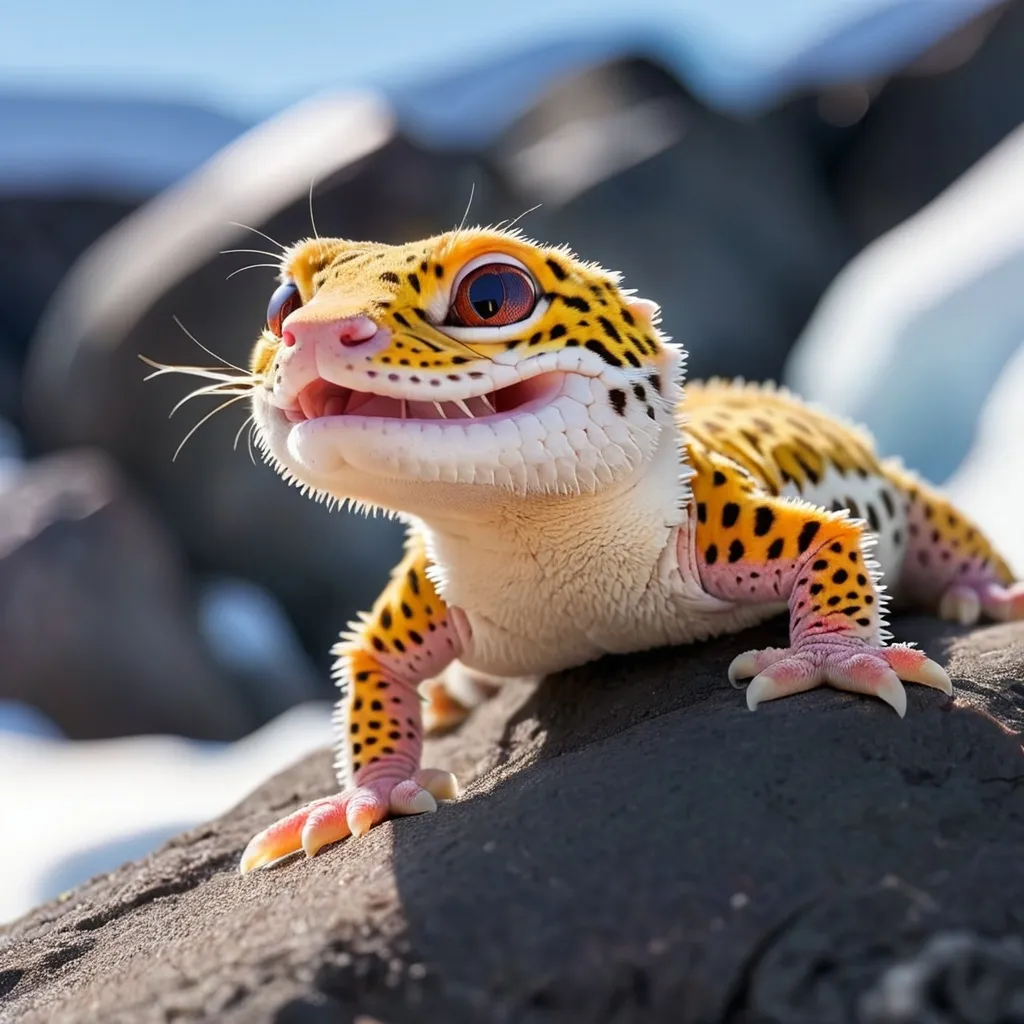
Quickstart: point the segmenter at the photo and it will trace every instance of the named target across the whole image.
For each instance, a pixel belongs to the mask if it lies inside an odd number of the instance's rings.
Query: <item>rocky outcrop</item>
[[[428,744],[427,763],[452,767],[466,783],[465,797],[432,815],[385,824],[367,836],[247,877],[236,874],[237,857],[250,834],[299,802],[331,790],[330,757],[318,754],[271,781],[225,817],[179,837],[145,860],[98,878],[0,932],[0,1020],[60,1024],[91,1021],[361,1022],[780,1022],[796,1024],[1021,1020],[1024,919],[1024,626],[995,626],[967,633],[922,620],[902,620],[896,627],[950,667],[957,699],[915,686],[903,722],[882,704],[822,690],[749,712],[724,677],[729,658],[746,643],[779,642],[779,626],[697,647],[608,660],[546,681],[538,690],[509,687],[456,734]]]

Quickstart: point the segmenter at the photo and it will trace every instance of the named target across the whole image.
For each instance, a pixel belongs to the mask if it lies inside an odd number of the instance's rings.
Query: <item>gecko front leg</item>
[[[747,702],[752,711],[760,702],[825,686],[877,696],[891,705],[902,718],[906,711],[906,696],[901,680],[929,685],[950,694],[953,688],[944,669],[915,648],[904,645],[883,646],[883,620],[879,588],[867,558],[862,523],[841,513],[770,495],[745,469],[711,451],[691,451],[694,462],[693,498],[696,508],[696,556],[702,587],[715,597],[740,602],[788,602],[790,617],[790,647],[749,651],[735,658],[729,669],[730,682],[753,677],[747,688]]]
[[[338,794],[308,803],[253,837],[243,854],[239,870],[245,873],[303,849],[309,857],[326,845],[352,835],[359,836],[389,816],[415,814],[436,810],[436,800],[457,797],[457,784],[452,773],[420,768],[423,728],[419,683],[437,674],[459,654],[460,643],[447,609],[426,574],[428,562],[421,538],[411,535],[406,554],[371,612],[337,645],[335,675],[343,692],[336,709]]]

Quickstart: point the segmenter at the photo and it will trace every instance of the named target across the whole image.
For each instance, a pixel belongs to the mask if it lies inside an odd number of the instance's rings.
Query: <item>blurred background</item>
[[[172,461],[200,403],[167,419],[187,380],[144,381],[140,353],[164,362],[210,362],[181,328],[228,360],[244,364],[274,286],[273,258],[277,245],[311,234],[310,195],[319,233],[400,243],[456,225],[473,191],[470,223],[496,222],[542,204],[522,222],[527,233],[624,271],[627,284],[663,304],[664,327],[690,351],[689,374],[772,378],[873,429],[881,448],[950,490],[1024,568],[1024,0],[632,0],[388,3],[179,0],[159,7],[120,0],[39,0],[0,12],[0,837],[0,922],[228,807],[275,770],[329,740],[329,649],[348,618],[373,600],[400,548],[400,528],[309,503],[233,442],[246,414],[238,406],[211,419]]]

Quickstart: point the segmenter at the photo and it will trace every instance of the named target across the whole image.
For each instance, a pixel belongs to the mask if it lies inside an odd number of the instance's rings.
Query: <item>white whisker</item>
[[[222,250],[218,253],[223,255],[230,254],[251,254],[262,255],[275,260],[280,260],[280,254],[278,254],[264,250],[260,250],[248,248],[238,248],[234,249]]]
[[[233,388],[229,389],[225,384],[217,384],[196,389],[185,396],[175,404],[168,415],[168,420],[185,404],[194,398],[206,396],[235,395],[251,395],[254,387],[247,387],[243,389]]]
[[[233,444],[233,450],[237,450],[238,444],[243,431],[248,426],[253,422],[253,416],[251,413],[243,422],[236,433]]]
[[[195,434],[198,429],[218,413],[230,406],[248,397],[248,393],[231,398],[215,408],[203,417],[191,428],[177,448],[171,461],[175,461],[183,448],[190,438]]]
[[[261,230],[240,222],[230,221],[231,225],[247,230],[259,235],[280,248],[283,252],[287,252],[287,247],[268,234]]]
[[[262,268],[279,269],[279,264],[275,263],[263,263],[259,264],[252,264],[237,269],[226,276],[225,280],[229,280],[238,274],[248,270]]]
[[[248,375],[248,371],[225,359],[221,356],[214,352],[198,340],[182,323],[176,315],[172,319],[186,335],[191,340],[199,347],[208,354],[226,366],[239,372]]]

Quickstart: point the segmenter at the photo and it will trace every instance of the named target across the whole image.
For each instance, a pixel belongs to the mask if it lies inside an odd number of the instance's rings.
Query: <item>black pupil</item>
[[[505,300],[505,287],[502,275],[496,272],[490,272],[479,276],[471,284],[469,290],[469,299],[474,309],[481,318],[487,319],[492,317],[499,312]]]

